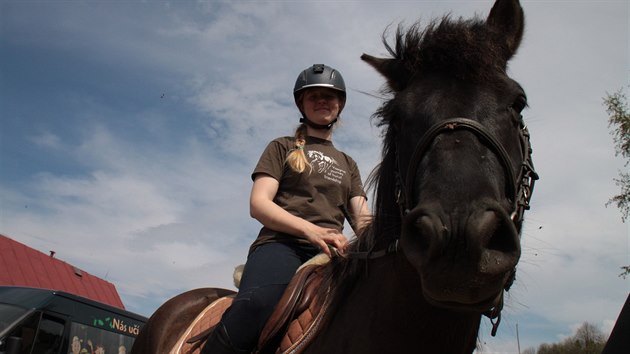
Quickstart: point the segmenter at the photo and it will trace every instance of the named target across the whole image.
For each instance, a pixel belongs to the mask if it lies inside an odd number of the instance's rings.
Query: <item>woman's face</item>
[[[337,118],[342,107],[339,95],[335,90],[327,88],[315,87],[314,88],[306,89],[302,97],[302,109],[307,118],[311,121],[318,124],[326,125],[332,122]]]
[[[76,353],[77,354],[79,353],[81,349],[81,345],[79,340],[78,337],[74,336],[72,342],[71,347],[72,353]]]

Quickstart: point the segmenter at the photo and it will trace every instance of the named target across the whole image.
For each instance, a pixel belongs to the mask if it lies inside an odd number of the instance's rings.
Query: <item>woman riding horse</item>
[[[295,272],[300,265],[320,252],[330,255],[330,246],[342,251],[346,248],[347,241],[342,232],[346,215],[352,215],[350,222],[358,233],[368,213],[365,194],[357,165],[350,156],[336,149],[332,142],[333,129],[345,104],[346,95],[344,79],[337,70],[322,64],[317,64],[302,71],[297,78],[294,89],[295,102],[303,116],[294,136],[275,139],[265,149],[252,175],[254,182],[250,199],[250,214],[263,225],[258,237],[251,247],[238,292],[231,306],[225,313],[202,350],[202,354],[251,353],[266,322]]]

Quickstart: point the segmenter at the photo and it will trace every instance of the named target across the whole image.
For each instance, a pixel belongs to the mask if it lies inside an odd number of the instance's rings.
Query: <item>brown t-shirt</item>
[[[342,231],[345,219],[344,210],[348,210],[349,200],[357,196],[365,196],[360,174],[356,162],[349,156],[335,148],[331,141],[307,136],[304,152],[312,167],[312,170],[307,167],[303,173],[298,173],[292,170],[285,161],[288,154],[295,146],[295,139],[291,137],[283,137],[274,140],[268,144],[252,174],[252,180],[258,174],[263,173],[275,178],[279,183],[278,190],[274,198],[274,202],[288,212],[322,227],[331,228]],[[257,239],[250,250],[263,243],[271,242],[308,243],[305,239],[285,234],[263,227]]]

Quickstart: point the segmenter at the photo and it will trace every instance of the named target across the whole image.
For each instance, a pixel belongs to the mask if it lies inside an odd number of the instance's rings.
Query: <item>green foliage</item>
[[[586,322],[577,330],[575,335],[566,339],[559,343],[551,344],[544,343],[540,345],[537,351],[532,348],[527,349],[522,353],[535,354],[600,354],[602,351],[606,343],[606,336],[595,326]]]
[[[608,94],[604,99],[604,104],[609,115],[609,127],[614,129],[612,133],[617,155],[621,155],[626,159],[630,158],[630,114],[628,110],[627,99],[623,92],[620,90],[612,94]]]
[[[625,167],[630,163],[630,114],[626,97],[621,90],[611,94],[607,94],[604,100],[604,104],[609,115],[608,122],[609,126],[612,130],[613,140],[615,144],[615,152],[616,156],[620,155],[626,160]],[[606,206],[613,204],[619,209],[622,215],[622,222],[626,221],[630,212],[630,175],[626,172],[619,172],[619,178],[614,179],[615,183],[621,189],[621,193],[612,197],[606,204]],[[625,279],[630,273],[630,266],[621,266],[622,272],[619,276]]]
[[[630,211],[630,176],[628,173],[620,172],[620,178],[614,179],[615,184],[621,188],[621,193],[611,198],[606,204],[606,206],[613,204],[621,211],[622,215],[622,221],[626,221],[628,214]]]
[[[615,144],[615,151],[616,157],[620,155],[627,160],[626,167],[630,161],[630,132],[630,113],[628,109],[627,101],[626,97],[621,90],[611,94],[607,94],[604,100],[604,104],[609,115],[608,124],[612,131],[613,140]],[[608,201],[606,205],[614,204],[622,213],[622,220],[625,222],[630,211],[630,176],[628,173],[620,172],[620,178],[615,179],[615,184],[621,188],[621,193],[615,196]]]

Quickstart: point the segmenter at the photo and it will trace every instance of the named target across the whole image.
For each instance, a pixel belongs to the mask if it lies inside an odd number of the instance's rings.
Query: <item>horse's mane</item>
[[[496,45],[497,41],[492,39],[496,34],[489,30],[484,21],[478,18],[454,20],[448,15],[437,21],[433,21],[423,29],[418,21],[407,29],[399,25],[396,32],[394,46],[390,45],[386,39],[387,31],[383,34],[383,42],[392,59],[397,60],[411,79],[418,75],[437,74],[452,77],[459,80],[488,81],[496,76],[497,71],[504,72],[506,62],[501,53],[503,49]],[[368,178],[367,188],[374,191],[374,208],[372,221],[348,247],[348,253],[362,253],[376,251],[385,248],[399,237],[401,220],[399,208],[395,200],[395,147],[396,132],[390,123],[394,117],[393,110],[393,99],[384,101],[380,108],[373,115],[379,127],[385,127],[382,134],[383,138],[382,161],[372,172]],[[352,289],[357,279],[366,273],[367,261],[363,259],[337,257],[326,266],[324,282],[320,288],[321,296],[330,288],[333,295],[333,305]],[[391,88],[383,88],[383,95],[389,95],[393,93]]]

